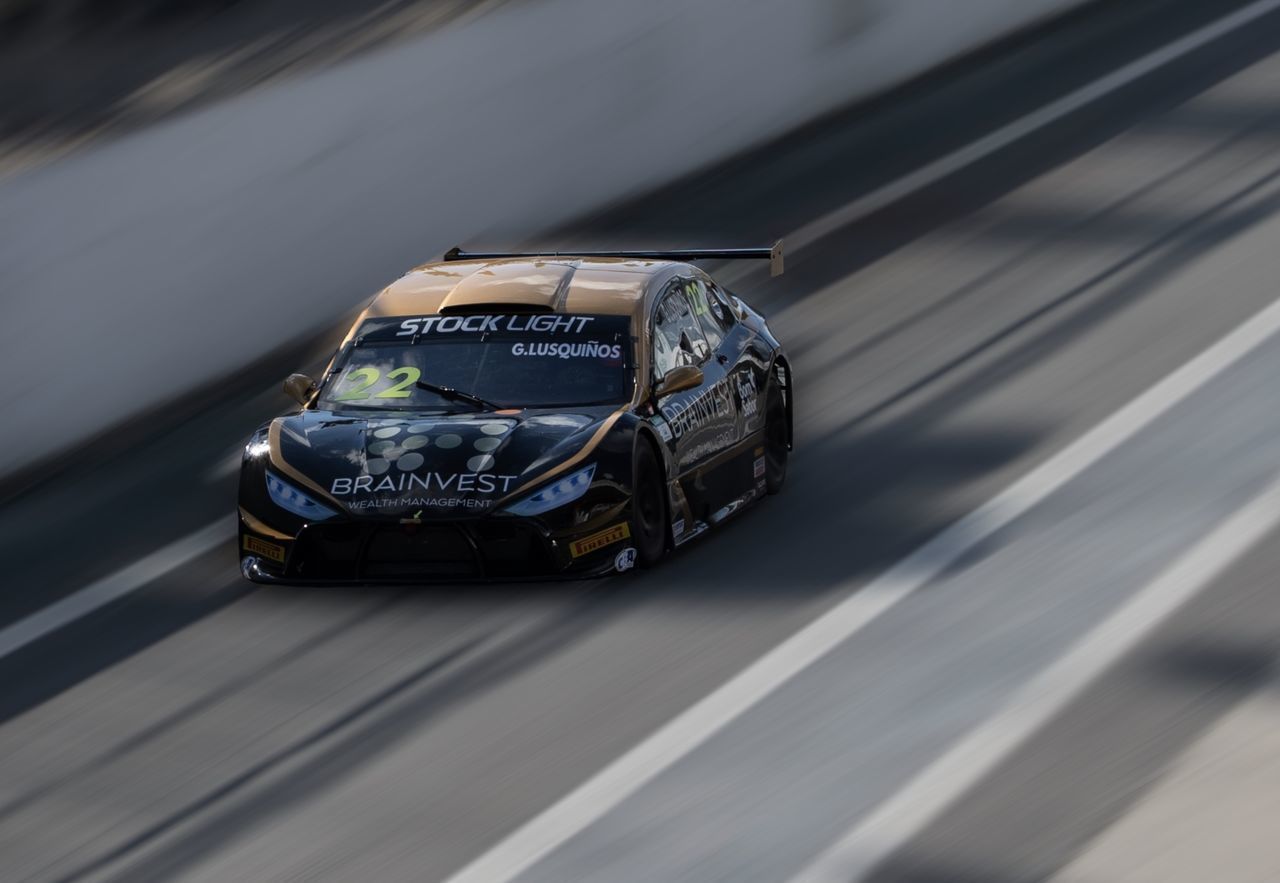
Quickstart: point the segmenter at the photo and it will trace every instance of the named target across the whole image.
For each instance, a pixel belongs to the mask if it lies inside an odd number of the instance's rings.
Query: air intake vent
[[[551,313],[555,311],[550,305],[544,304],[491,302],[493,303],[464,303],[443,305],[438,311],[442,314],[446,315],[509,314],[534,314]]]

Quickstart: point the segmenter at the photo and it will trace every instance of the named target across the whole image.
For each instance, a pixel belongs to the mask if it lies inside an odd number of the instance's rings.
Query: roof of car
[[[341,346],[350,344],[365,319],[407,316],[428,316],[456,310],[461,313],[516,311],[534,309],[563,313],[633,316],[635,333],[644,336],[647,296],[673,275],[693,269],[688,263],[659,259],[550,256],[434,262],[418,266],[379,292],[351,325]],[[638,369],[647,371],[647,356],[642,352]]]
[[[474,312],[491,306],[495,311],[505,308],[533,308],[559,313],[581,313],[634,315],[641,311],[652,282],[676,267],[688,267],[674,261],[550,256],[546,257],[440,262],[421,265],[380,291],[358,321],[374,317],[429,315],[445,312]]]

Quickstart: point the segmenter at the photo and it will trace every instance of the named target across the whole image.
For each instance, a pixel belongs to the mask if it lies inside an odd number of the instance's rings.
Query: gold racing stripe
[[[503,503],[517,497],[540,484],[580,463],[590,454],[625,411],[625,407],[619,409],[610,415],[576,454],[557,466],[550,469],[521,486],[503,498],[494,506],[494,510],[500,508]]]
[[[296,538],[292,535],[279,531],[268,526],[243,508],[239,506],[239,513],[248,528],[253,531],[264,535],[279,539],[291,541]]]
[[[280,442],[280,437],[283,418],[275,418],[272,422],[269,429],[269,457],[271,465],[299,484],[317,493],[324,499],[337,506],[339,511],[346,512],[346,507],[333,497],[321,486],[287,463],[283,457]]]

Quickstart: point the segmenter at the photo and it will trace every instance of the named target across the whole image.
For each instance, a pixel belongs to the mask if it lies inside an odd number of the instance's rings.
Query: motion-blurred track
[[[1280,15],[1266,15],[791,256],[781,281],[745,276],[738,288],[764,309],[793,354],[798,382],[798,445],[786,491],[648,574],[590,584],[344,591],[256,590],[239,580],[230,542],[154,578],[122,600],[0,659],[0,850],[8,879],[446,879],[944,529],[1062,450],[1275,301],[1280,239]],[[1266,338],[1058,488],[671,765],[530,868],[525,880],[785,879],[805,868],[1009,701],[1242,508],[1280,472],[1279,341]],[[1275,545],[1265,541],[1208,585],[964,794],[887,852],[875,875],[886,880],[1041,880],[1067,868],[1199,737],[1266,679],[1279,651],[1280,611],[1268,595]],[[590,224],[599,235],[752,242],[799,227],[1196,29],[1240,4],[1148,3],[1089,11]],[[128,452],[84,459],[0,510],[6,566],[0,624],[14,623],[231,511],[235,446],[257,417],[281,405],[273,378],[253,375],[193,419]]]

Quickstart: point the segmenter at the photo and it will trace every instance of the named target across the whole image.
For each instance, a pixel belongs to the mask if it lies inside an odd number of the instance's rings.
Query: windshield
[[[612,315],[510,314],[502,315],[456,315],[366,320],[350,345],[341,353],[325,382],[317,406],[324,409],[477,410],[485,407],[471,398],[504,408],[559,407],[625,403],[631,396],[632,369],[629,317]],[[428,387],[457,391],[465,396],[451,395]]]

